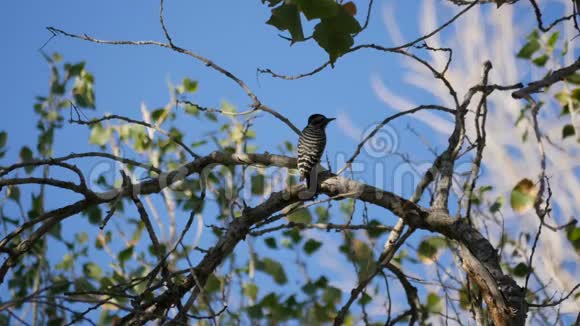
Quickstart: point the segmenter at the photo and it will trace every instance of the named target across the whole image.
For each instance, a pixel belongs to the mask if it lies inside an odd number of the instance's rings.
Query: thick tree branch
[[[392,193],[346,178],[335,175],[329,172],[321,172],[320,177],[320,192],[330,196],[345,194],[352,198],[383,207],[404,220],[410,227],[423,229],[439,233],[462,244],[474,258],[472,265],[487,272],[490,276],[480,287],[484,289],[489,288],[509,298],[521,292],[521,288],[508,276],[502,273],[495,249],[479,232],[462,219],[454,219],[444,212],[425,208]],[[210,168],[216,164],[229,165],[256,165],[295,168],[296,164],[295,158],[269,154],[230,154],[215,152],[184,165],[180,168],[122,189],[116,189],[102,193],[97,193],[92,197],[47,213],[38,218],[44,223],[27,239],[12,247],[16,254],[8,259],[0,269],[0,281],[2,281],[9,267],[13,265],[18,257],[30,250],[31,244],[44,235],[55,225],[65,219],[86,209],[91,206],[113,201],[119,194],[125,197],[135,194],[145,194],[156,193],[194,173],[201,173],[203,169]],[[226,232],[219,241],[204,257],[195,268],[197,280],[203,285],[209,276],[223,260],[248,233],[251,226],[265,219],[287,206],[301,201],[299,193],[305,190],[303,184],[280,192],[273,193],[268,200],[256,207],[244,210],[242,217],[234,220]],[[183,294],[190,290],[195,284],[191,275],[183,284],[176,286],[175,292],[160,295],[152,301],[141,305],[141,313],[126,316],[126,321],[133,320],[139,324],[156,317],[159,311],[177,303]],[[507,305],[501,304],[498,311],[508,320],[515,318],[505,312],[515,310],[525,315],[526,308],[521,306],[520,295],[517,300],[506,300]],[[5,247],[14,236],[12,233],[0,242],[0,247]],[[30,223],[27,227],[35,225]]]

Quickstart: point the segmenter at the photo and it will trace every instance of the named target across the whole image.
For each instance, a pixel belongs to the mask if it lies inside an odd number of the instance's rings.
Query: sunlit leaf
[[[311,223],[312,221],[312,216],[310,212],[307,208],[300,208],[295,211],[289,215],[288,215],[287,219],[290,221],[298,223]]]
[[[527,59],[531,59],[532,55],[541,48],[541,46],[537,39],[532,39],[525,44],[516,55],[518,58]]]
[[[326,207],[321,206],[317,206],[315,209],[315,212],[318,217],[317,222],[318,223],[327,223],[329,218],[329,213]]]
[[[530,180],[526,178],[520,180],[512,190],[510,198],[510,203],[513,210],[518,213],[523,213],[533,207],[535,201],[539,190],[537,186]]]
[[[443,308],[443,302],[440,296],[439,296],[435,293],[431,292],[427,295],[427,299],[425,305],[426,309],[430,312],[437,313],[441,312]]]
[[[186,77],[186,78],[183,79],[183,86],[185,91],[188,92],[192,93],[197,91],[198,87],[198,82],[196,81],[194,81]]]
[[[258,292],[258,288],[256,284],[254,283],[244,283],[242,287],[243,287],[243,293],[250,298],[255,301],[257,297]]]
[[[112,131],[111,128],[107,128],[103,127],[100,123],[95,125],[92,127],[90,135],[89,140],[90,143],[99,145],[100,146],[104,146],[110,139],[112,135]]]
[[[557,41],[559,36],[559,32],[557,31],[553,33],[552,33],[548,40],[546,44],[547,44],[548,47],[553,49]]]
[[[85,275],[90,278],[98,280],[102,275],[102,269],[96,264],[91,262],[83,265],[83,270]]]
[[[575,73],[566,77],[566,81],[570,82],[571,83],[576,85],[580,85],[580,73]]]

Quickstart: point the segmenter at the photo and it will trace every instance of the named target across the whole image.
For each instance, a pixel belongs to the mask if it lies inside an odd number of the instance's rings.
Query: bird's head
[[[328,124],[331,121],[336,119],[334,118],[328,118],[323,115],[319,114],[314,114],[309,117],[308,121],[308,125],[313,127],[320,128],[325,128]]]

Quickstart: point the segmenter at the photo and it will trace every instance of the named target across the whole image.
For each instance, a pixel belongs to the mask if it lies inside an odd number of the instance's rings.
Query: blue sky
[[[378,75],[390,90],[402,96],[410,96],[417,104],[439,104],[438,99],[425,91],[418,91],[399,80],[407,67],[397,55],[363,51],[339,59],[335,69],[328,69],[312,77],[296,81],[274,79],[266,75],[257,76],[256,68],[269,68],[277,72],[292,74],[308,71],[326,61],[326,54],[313,42],[296,44],[289,48],[287,41],[276,36],[279,32],[275,28],[264,23],[270,16],[269,9],[258,1],[250,3],[240,1],[166,2],[165,21],[176,44],[211,59],[245,81],[263,103],[282,113],[301,129],[311,113],[347,117],[350,123],[363,129],[395,112],[381,101],[371,87],[371,76]],[[99,39],[122,40],[164,40],[159,24],[158,2],[131,1],[86,1],[33,2],[3,2],[0,6],[0,38],[3,42],[3,49],[0,53],[0,91],[4,115],[0,127],[9,133],[9,153],[2,163],[14,161],[21,146],[35,144],[36,136],[32,106],[35,96],[47,94],[49,70],[38,50],[51,36],[45,27],[52,26],[74,33],[84,33]],[[140,104],[145,103],[150,110],[165,105],[169,98],[168,81],[177,84],[185,77],[199,81],[199,90],[193,97],[198,104],[217,108],[222,101],[228,101],[242,111],[251,103],[245,93],[232,81],[190,58],[161,48],[99,45],[58,36],[43,48],[46,53],[60,52],[67,62],[87,61],[87,69],[94,74],[97,110],[86,113],[90,117],[99,117],[108,112],[140,119]],[[425,135],[439,152],[446,144],[446,136],[433,132],[428,125],[410,118],[402,118],[394,127],[399,151],[410,155],[418,161],[426,161],[433,157],[419,138],[405,129],[408,124]],[[255,123],[259,151],[276,152],[276,146],[284,140],[295,141],[296,135],[279,121],[262,113]],[[56,134],[55,156],[88,150],[88,131],[83,126],[67,125]],[[415,39],[421,33],[417,19],[421,3],[417,1],[401,1],[395,3],[397,22],[405,40]],[[378,0],[369,27],[357,38],[356,43],[374,42],[388,46],[395,45],[386,31],[382,16],[384,4]],[[332,158],[341,152],[350,157],[357,143],[344,129],[335,124],[329,127],[327,151]],[[178,123],[190,143],[201,135],[204,128],[192,120],[184,119]],[[458,10],[445,6],[438,6],[441,22]],[[387,175],[400,160],[394,157],[384,167]],[[84,223],[72,219],[65,224],[72,228],[83,227]],[[366,2],[355,1],[359,8],[359,14],[366,11]],[[534,23],[526,20],[520,27],[525,30]],[[531,13],[529,6],[522,6],[525,15]],[[53,204],[64,202],[69,198],[58,198]],[[362,174],[366,180],[372,180],[374,175]]]

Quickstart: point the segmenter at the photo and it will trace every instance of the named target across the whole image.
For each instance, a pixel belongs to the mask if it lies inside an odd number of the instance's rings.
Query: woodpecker
[[[300,175],[300,181],[306,179],[306,182],[308,189],[316,188],[316,167],[320,161],[326,145],[326,138],[325,129],[329,122],[336,118],[328,118],[320,114],[314,114],[309,117],[307,126],[302,130],[302,134],[300,135],[297,150],[298,154],[297,159],[298,163],[297,164]],[[315,181],[314,185],[309,184],[311,179]]]

